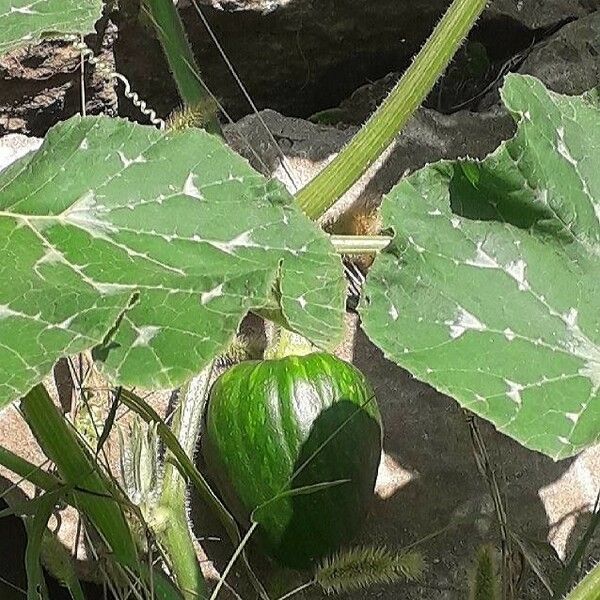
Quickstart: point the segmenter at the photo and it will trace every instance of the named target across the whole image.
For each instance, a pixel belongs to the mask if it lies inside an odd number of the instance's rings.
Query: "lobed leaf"
[[[102,11],[102,0],[0,0],[0,56],[21,46],[37,42],[45,37],[93,32],[95,22],[100,18]]]
[[[325,235],[302,214],[280,184],[266,181],[219,139],[198,129],[167,133],[119,119],[75,117],[51,129],[41,148],[0,174],[0,352],[0,408],[26,392],[46,375],[58,357],[96,347],[94,354],[109,379],[118,384],[148,388],[173,388],[200,371],[203,365],[227,346],[246,311],[266,305],[277,278],[282,312],[293,328],[321,347],[332,347],[342,335],[344,286],[340,260]]]
[[[508,76],[501,96],[518,123],[517,134],[481,162],[470,160],[442,162],[426,167],[397,185],[382,203],[384,224],[396,234],[390,248],[377,258],[370,273],[360,310],[365,331],[386,355],[420,379],[455,398],[464,407],[485,418],[525,446],[558,459],[570,456],[600,440],[600,103],[591,95],[568,97],[552,93],[533,77]]]

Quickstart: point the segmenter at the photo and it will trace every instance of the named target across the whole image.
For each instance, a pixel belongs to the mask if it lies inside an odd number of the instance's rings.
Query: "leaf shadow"
[[[393,548],[405,547],[435,532],[449,528],[419,546],[429,565],[421,584],[403,583],[381,590],[380,600],[393,600],[401,592],[403,598],[437,600],[466,596],[471,567],[478,548],[487,542],[500,547],[500,534],[488,485],[477,469],[464,412],[455,401],[414,378],[407,372],[384,358],[381,352],[359,330],[354,348],[354,362],[370,381],[377,382],[376,394],[384,423],[384,451],[406,476],[401,486],[376,500],[357,543],[381,543]],[[508,526],[520,535],[543,542],[553,538],[553,526],[558,514],[565,514],[581,502],[577,496],[582,493],[567,476],[574,464],[574,458],[557,462],[539,453],[528,450],[483,421],[478,421],[496,476],[507,513]],[[551,597],[527,566],[522,575],[518,599],[541,600]],[[559,561],[549,559],[542,562],[551,581],[558,575]],[[571,517],[579,523],[587,515],[578,513]],[[571,542],[567,541],[567,552],[571,551]]]
[[[380,600],[447,600],[466,597],[471,568],[478,549],[483,543],[500,547],[500,534],[488,485],[477,469],[464,412],[455,401],[414,378],[406,371],[387,360],[362,332],[358,331],[355,338],[353,362],[376,387],[376,394],[384,425],[385,464],[379,471],[378,494],[372,502],[358,535],[346,545],[371,544],[385,545],[392,550],[401,550],[436,532],[441,533],[416,546],[425,556],[428,567],[421,582],[401,582],[368,592]],[[566,547],[567,556],[573,550],[589,517],[585,509],[573,510],[579,501],[568,477],[574,466],[574,458],[555,462],[541,454],[527,450],[483,421],[478,421],[499,485],[510,529],[540,548],[538,558],[545,573],[552,582],[559,576],[560,563],[547,539]],[[195,532],[204,539],[200,542],[219,573],[227,563],[233,551],[217,522],[192,500],[191,511]],[[252,559],[263,581],[280,582],[282,593],[306,581],[310,572],[280,571],[266,560],[254,541]],[[322,528],[331,516],[299,516],[334,500],[330,498],[320,503],[317,496],[297,496],[298,519],[292,521],[294,529],[305,527],[306,531]],[[547,600],[551,597],[531,569],[526,564],[519,585],[519,600]],[[244,600],[251,592],[242,578],[233,576],[229,582]],[[555,529],[561,526],[561,520],[570,521],[569,532],[559,539]],[[345,600],[362,600],[364,593],[344,595]],[[591,546],[590,555],[599,557],[599,542]],[[385,466],[392,469],[385,487]],[[322,597],[314,588],[307,597]],[[337,488],[322,491],[333,496]],[[344,519],[341,509],[333,518]],[[295,485],[307,484],[301,479]],[[327,430],[325,416],[322,427]]]
[[[347,480],[343,483],[311,493],[295,495],[277,502],[280,506],[271,506],[275,511],[287,508],[291,513],[281,537],[273,549],[282,562],[291,567],[305,568],[311,564],[302,557],[332,553],[339,545],[349,542],[359,529],[372,493],[379,459],[378,442],[380,434],[379,424],[365,408],[357,408],[356,403],[346,400],[340,400],[320,413],[314,422],[307,439],[302,445],[294,470],[297,475],[292,482],[291,489],[297,489],[323,482]],[[340,528],[340,523],[348,523],[348,528]],[[364,510],[356,510],[356,506],[363,506]]]

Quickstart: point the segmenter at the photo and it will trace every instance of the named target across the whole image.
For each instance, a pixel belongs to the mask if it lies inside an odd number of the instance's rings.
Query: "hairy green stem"
[[[329,165],[295,196],[302,210],[312,219],[317,219],[354,184],[389,146],[396,136],[423,101],[460,46],[465,37],[485,7],[488,0],[454,0],[452,4],[416,58],[387,98],[351,141]]]
[[[156,512],[156,516],[160,524],[154,531],[168,562],[171,571],[184,600],[200,600],[207,597],[207,589],[190,532],[187,517],[185,510],[185,505],[181,505],[179,511],[175,511],[170,507],[166,508],[159,505]]]
[[[600,597],[600,563],[598,563],[574,589],[570,593],[565,600],[598,600]]]
[[[139,565],[137,548],[120,504],[116,499],[119,493],[115,486],[99,470],[93,459],[85,450],[52,401],[43,385],[37,384],[21,402],[21,408],[29,426],[37,441],[47,457],[55,463],[63,481],[75,490],[74,494],[78,508],[87,515],[108,544],[120,564],[136,569]]]
[[[173,0],[144,0],[144,7],[153,23],[178,89],[179,94],[186,108],[197,110],[202,107],[209,113],[204,119],[204,126],[207,131],[219,135],[223,134],[217,117],[216,106],[202,81],[197,63],[186,35],[184,27]]]
[[[330,240],[336,251],[341,254],[350,255],[356,255],[375,254],[385,249],[393,239],[391,236],[365,236],[343,235],[330,235]]]
[[[167,456],[161,494],[157,510],[158,527],[156,533],[167,556],[178,584],[186,600],[193,600],[207,596],[206,584],[197,557],[196,550],[189,527],[187,509],[187,481],[180,473],[174,461]],[[178,407],[175,412],[171,428],[186,455],[192,460],[199,435],[203,411],[213,369],[212,363],[180,390]]]
[[[233,544],[237,546],[242,540],[236,521],[227,510],[219,498],[212,490],[205,479],[188,456],[177,438],[153,408],[132,392],[124,389],[121,396],[121,401],[148,423],[155,423],[157,427],[157,433],[166,447],[172,454],[172,459],[177,468],[195,487],[201,498],[219,519]],[[268,595],[252,570],[243,552],[242,557],[244,570],[260,598],[264,600],[269,600]]]

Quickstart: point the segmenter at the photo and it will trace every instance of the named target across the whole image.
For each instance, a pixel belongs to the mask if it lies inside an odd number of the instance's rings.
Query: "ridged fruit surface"
[[[208,470],[226,505],[241,523],[248,525],[252,519],[258,523],[257,536],[264,549],[283,565],[299,568],[308,567],[315,560],[335,550],[354,536],[360,527],[372,498],[382,445],[381,420],[373,392],[363,375],[352,365],[326,353],[314,353],[303,356],[291,356],[274,360],[243,362],[231,368],[217,379],[210,393],[202,442],[203,453]],[[332,487],[318,488],[319,483],[345,481]]]

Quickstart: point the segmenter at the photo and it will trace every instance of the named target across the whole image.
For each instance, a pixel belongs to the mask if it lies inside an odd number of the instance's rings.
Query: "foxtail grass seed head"
[[[207,98],[193,106],[177,109],[169,116],[166,122],[166,129],[170,131],[181,131],[192,127],[199,128],[203,128],[214,119],[218,111],[217,103],[211,98]]]
[[[404,578],[411,580],[420,579],[424,569],[424,561],[422,555],[416,552],[398,553],[391,552],[384,546],[361,546],[342,551],[324,559],[315,574],[315,582],[328,594],[335,594],[365,589],[374,585],[389,584]]]
[[[498,579],[495,556],[495,551],[493,547],[489,545],[485,545],[479,549],[471,578],[470,587],[470,600],[499,600],[498,589]]]

